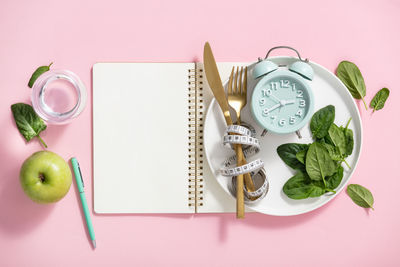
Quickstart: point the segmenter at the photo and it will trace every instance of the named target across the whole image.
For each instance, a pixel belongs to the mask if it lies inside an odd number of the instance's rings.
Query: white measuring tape
[[[254,203],[262,199],[267,193],[269,188],[269,184],[264,166],[264,163],[260,158],[241,166],[236,166],[236,154],[223,161],[223,168],[221,168],[221,173],[223,176],[232,177],[232,180],[229,189],[233,195],[236,195],[236,176],[248,173],[250,173],[251,176],[256,189],[255,191],[251,192],[244,186],[245,201],[248,205]],[[256,134],[255,129],[250,125],[243,123],[243,126],[237,125],[231,125],[227,126],[225,134],[223,138],[223,145],[229,145],[232,149],[234,145],[239,144],[243,145],[243,151],[245,158],[252,156],[258,153],[260,149],[259,139],[255,138]]]
[[[266,172],[264,168],[262,168],[256,172],[252,172],[251,175],[254,184],[256,188],[258,188],[255,192],[250,192],[246,190],[244,190],[245,198],[244,202],[247,204],[254,204],[256,203],[265,197],[269,189],[269,184],[266,176]],[[234,195],[236,195],[236,177],[232,177],[232,180],[228,188],[230,192]]]

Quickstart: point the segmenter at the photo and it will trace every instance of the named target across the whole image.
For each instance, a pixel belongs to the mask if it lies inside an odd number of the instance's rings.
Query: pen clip
[[[80,167],[79,163],[77,164],[80,175],[81,180],[82,184],[83,188],[84,187],[84,183],[83,178]]]

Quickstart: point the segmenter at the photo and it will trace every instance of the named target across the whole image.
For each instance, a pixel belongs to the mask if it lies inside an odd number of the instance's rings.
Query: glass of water
[[[32,89],[32,104],[35,111],[41,118],[50,124],[65,124],[70,122],[74,118],[78,116],[85,109],[87,98],[87,94],[86,87],[77,75],[70,71],[66,70],[51,70],[42,74],[35,82]]]

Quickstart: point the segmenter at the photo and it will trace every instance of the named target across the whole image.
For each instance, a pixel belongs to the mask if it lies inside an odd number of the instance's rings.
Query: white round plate
[[[262,130],[252,118],[250,108],[250,100],[255,83],[249,74],[248,89],[248,103],[242,111],[241,119],[255,127],[261,146],[261,151],[250,159],[261,158],[264,162],[270,184],[268,193],[265,198],[255,204],[248,205],[247,207],[257,212],[271,215],[282,216],[296,215],[309,212],[322,206],[334,198],[346,185],[355,169],[360,156],[362,141],[362,129],[361,120],[356,103],[344,84],[330,71],[314,62],[310,62],[316,75],[310,85],[314,93],[315,101],[314,112],[330,104],[335,106],[336,111],[335,122],[338,126],[345,125],[350,117],[352,118],[349,128],[354,131],[354,151],[346,160],[352,168],[350,169],[344,166],[345,172],[341,183],[336,190],[337,194],[326,194],[320,197],[301,200],[294,200],[289,198],[283,193],[282,188],[286,181],[296,173],[279,158],[276,150],[279,145],[292,142],[303,143],[309,143],[313,141],[308,124],[300,130],[303,139],[298,139],[296,134],[279,135],[268,133],[263,137],[260,136]],[[228,189],[229,178],[222,176],[219,171],[223,161],[235,152],[223,146],[222,141],[226,124],[222,113],[217,102],[213,99],[207,111],[204,129],[204,144],[206,157],[211,170],[215,178],[227,194],[231,195]],[[279,65],[288,65],[297,59],[290,57],[276,57],[270,59]],[[250,74],[252,66],[249,66]]]

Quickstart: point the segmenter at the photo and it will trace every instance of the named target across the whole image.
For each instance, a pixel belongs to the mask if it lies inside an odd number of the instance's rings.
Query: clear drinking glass
[[[37,114],[44,120],[50,124],[64,124],[69,122],[83,111],[85,107],[87,99],[87,94],[86,87],[77,75],[70,71],[66,70],[50,70],[50,71],[43,73],[35,82],[32,89],[32,101],[33,107]]]

